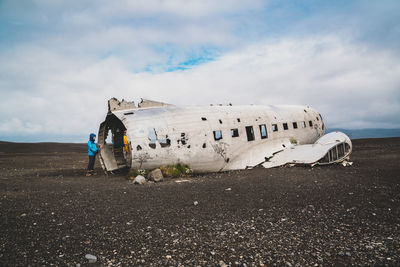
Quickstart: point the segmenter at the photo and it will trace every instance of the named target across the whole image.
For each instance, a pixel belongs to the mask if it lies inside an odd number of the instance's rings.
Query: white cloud
[[[184,105],[207,105],[211,103],[258,104],[309,104],[322,112],[329,127],[363,128],[368,127],[400,127],[400,75],[397,24],[398,3],[393,1],[388,4],[366,4],[362,1],[343,5],[310,3],[301,8],[295,3],[255,0],[189,1],[185,0],[91,1],[80,2],[39,0],[24,2],[4,0],[0,5],[0,137],[13,134],[16,128],[22,134],[50,134],[73,135],[95,131],[106,113],[107,100],[112,97],[130,99],[149,98]],[[182,66],[184,62],[205,59],[212,60],[184,71],[164,72]],[[374,20],[365,21],[378,10]]]
[[[38,124],[25,121],[25,122],[18,118],[14,117],[10,118],[5,119],[7,120],[0,121],[0,133],[5,133],[10,135],[14,134],[17,135],[21,133],[28,134],[34,134],[39,133],[43,131],[43,128],[41,124]]]
[[[219,14],[232,14],[239,12],[243,12],[243,10],[254,10],[260,8],[265,5],[265,1],[257,0],[244,1],[238,0],[221,0],[217,1],[211,0],[194,1],[180,0],[137,0],[135,1],[123,0],[117,2],[117,4],[107,1],[103,1],[103,3],[98,5],[100,12],[104,16],[113,16],[118,13],[121,16],[133,15],[138,16],[161,15],[169,14],[169,15],[193,18],[212,16]]]
[[[16,64],[7,64],[7,69],[2,63],[0,71],[8,73],[2,82],[13,87],[15,80],[21,80],[24,88],[2,91],[8,97],[0,99],[0,113],[4,115],[0,121],[0,135],[10,134],[17,128],[20,133],[77,134],[95,131],[106,114],[107,100],[114,97],[137,100],[141,97],[169,102],[180,105],[207,105],[211,103],[256,104],[301,104],[313,106],[323,114],[328,127],[362,128],[369,127],[400,127],[400,120],[396,117],[400,112],[400,69],[399,58],[387,51],[371,50],[364,46],[344,41],[336,37],[328,36],[321,36],[317,38],[272,40],[250,45],[244,49],[225,54],[213,61],[188,70],[154,74],[150,73],[132,73],[122,58],[111,57],[98,61],[85,59],[83,63],[66,55],[55,55],[45,52],[41,53],[40,49],[23,47],[24,52],[16,52],[21,57],[16,57]],[[33,61],[41,64],[30,64],[28,59],[35,56],[41,58]]]

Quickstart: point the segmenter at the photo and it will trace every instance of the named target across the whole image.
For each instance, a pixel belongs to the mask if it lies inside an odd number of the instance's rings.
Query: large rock
[[[145,177],[144,177],[140,175],[139,175],[135,178],[134,183],[137,184],[142,184],[146,183],[146,181]]]
[[[153,180],[155,182],[159,182],[163,180],[163,178],[164,178],[162,173],[160,169],[156,169],[152,171],[148,174],[148,179],[151,180]]]

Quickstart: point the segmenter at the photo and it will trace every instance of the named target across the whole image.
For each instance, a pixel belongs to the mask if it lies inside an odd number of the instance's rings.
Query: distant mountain
[[[375,128],[363,129],[351,129],[331,128],[326,129],[326,133],[337,131],[343,132],[344,133],[348,135],[351,139],[370,138],[376,138],[395,137],[400,137],[400,129],[379,129]]]
[[[0,141],[16,142],[21,143],[30,143],[47,142],[68,143],[83,143],[87,142],[89,138],[88,135],[53,135],[39,134],[35,135],[21,135],[5,136],[1,136],[0,134]]]

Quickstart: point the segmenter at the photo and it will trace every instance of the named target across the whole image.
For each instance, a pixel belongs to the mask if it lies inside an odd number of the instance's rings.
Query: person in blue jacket
[[[94,166],[96,154],[98,153],[98,149],[95,143],[96,135],[93,133],[91,133],[89,138],[88,145],[88,152],[89,160],[88,167],[87,171],[86,176],[90,176],[94,174]]]

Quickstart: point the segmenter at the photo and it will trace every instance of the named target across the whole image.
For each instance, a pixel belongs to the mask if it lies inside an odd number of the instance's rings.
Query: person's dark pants
[[[89,173],[91,171],[93,171],[94,167],[95,159],[95,155],[91,156],[90,154],[89,156],[89,160],[88,169]]]

